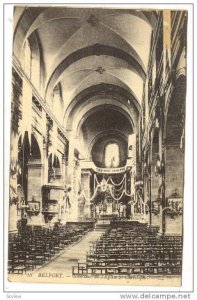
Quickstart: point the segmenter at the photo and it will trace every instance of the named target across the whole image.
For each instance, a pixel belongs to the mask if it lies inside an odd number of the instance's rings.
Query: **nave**
[[[86,277],[87,283],[97,276],[104,281],[109,276],[122,279],[126,276],[135,281],[138,276],[147,278],[148,285],[150,275],[156,278],[176,278],[180,284],[182,273],[182,255],[184,188],[185,132],[186,86],[187,78],[187,22],[188,14],[187,10],[161,9],[146,9],[79,6],[31,6],[15,6],[13,10],[13,46],[10,153],[9,172],[8,276],[14,281],[20,278],[31,281],[31,274],[38,274],[40,269],[50,273],[50,268],[61,273],[62,267],[67,277],[63,280],[82,280]],[[62,278],[52,279],[57,282]]]

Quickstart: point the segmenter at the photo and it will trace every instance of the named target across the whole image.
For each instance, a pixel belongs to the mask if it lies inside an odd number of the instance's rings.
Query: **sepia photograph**
[[[184,197],[185,177],[185,127],[186,121],[187,85],[188,9],[171,8],[163,9],[156,8],[102,6],[84,5],[79,6],[30,4],[13,5],[12,34],[12,69],[10,109],[9,197],[7,241],[8,252],[6,264],[8,281],[22,283],[43,283],[169,287],[182,287],[183,248],[187,241],[184,232],[184,219],[185,201]]]

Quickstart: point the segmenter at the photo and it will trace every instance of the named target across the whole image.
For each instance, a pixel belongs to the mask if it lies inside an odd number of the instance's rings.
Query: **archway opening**
[[[31,145],[30,160],[32,161],[39,160],[40,162],[41,158],[41,154],[39,146],[37,141],[34,135],[32,133],[31,138]]]
[[[61,179],[61,171],[60,162],[58,157],[55,153],[53,156],[52,152],[49,156],[48,161],[48,181],[49,183],[54,182],[58,183]]]
[[[33,196],[40,199],[41,181],[41,154],[39,146],[36,137],[31,133],[31,145],[29,142],[28,132],[25,132],[23,139],[20,136],[18,143],[18,164],[17,177],[18,195],[23,204],[27,204],[31,200]]]

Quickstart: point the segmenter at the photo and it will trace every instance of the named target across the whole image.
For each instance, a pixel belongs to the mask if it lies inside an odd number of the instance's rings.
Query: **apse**
[[[120,136],[117,136],[113,134],[109,134],[97,140],[92,149],[91,156],[92,154],[92,159],[96,166],[105,168],[106,167],[121,167],[125,165],[126,164],[127,154],[127,148],[128,144],[126,140]]]
[[[109,107],[101,106],[99,110],[93,113],[86,119],[81,128],[81,139],[83,139],[84,148],[88,150],[87,156],[98,166],[106,167],[105,161],[105,157],[106,149],[107,145],[111,144],[115,144],[118,148],[119,155],[118,162],[119,160],[118,166],[121,166],[125,164],[127,158],[128,136],[133,133],[133,129],[131,123],[126,116],[119,111],[113,109],[113,107]]]

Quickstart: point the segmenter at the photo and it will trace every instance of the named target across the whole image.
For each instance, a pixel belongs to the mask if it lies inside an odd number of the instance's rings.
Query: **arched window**
[[[32,59],[31,55],[31,51],[30,46],[28,40],[27,40],[24,45],[23,54],[23,66],[25,73],[29,76],[27,77],[31,78],[31,59]]]
[[[116,143],[111,143],[107,145],[106,144],[105,151],[105,166],[108,167],[118,167],[120,163],[120,152],[119,145]]]
[[[53,91],[53,96],[51,105],[51,109],[60,122],[62,121],[63,115],[63,103],[62,94],[61,85],[59,82],[55,87]]]

